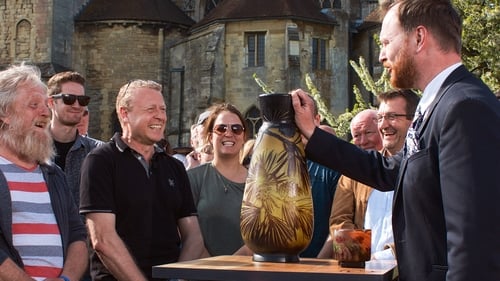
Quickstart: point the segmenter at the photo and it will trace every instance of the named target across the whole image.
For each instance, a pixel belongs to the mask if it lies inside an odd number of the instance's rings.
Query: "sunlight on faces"
[[[228,128],[224,134],[217,134],[212,132],[210,138],[214,150],[214,154],[220,156],[224,155],[239,156],[240,151],[243,147],[245,135],[244,133],[238,135],[234,133]],[[222,111],[216,118],[214,123],[214,127],[221,124],[238,124],[243,125],[239,117],[235,114],[229,111]]]
[[[67,105],[60,99],[54,99],[50,98],[49,101],[49,106],[52,110],[53,118],[63,125],[68,126],[75,126],[80,122],[82,117],[85,110],[85,106],[80,106],[77,100],[71,105]],[[62,84],[61,87],[61,93],[65,93],[80,96],[84,96],[85,92],[84,88],[81,84],[74,82],[70,81]]]
[[[18,90],[18,95],[13,104],[13,111],[7,119],[6,123],[2,129],[0,136],[0,142],[10,150],[18,154],[19,158],[25,161],[34,162],[47,163],[54,155],[54,151],[52,138],[49,132],[49,110],[47,106],[47,98],[44,87],[36,87],[20,86]]]
[[[121,110],[124,115],[124,122],[128,129],[132,140],[145,145],[152,145],[163,139],[167,119],[166,112],[166,106],[163,97],[159,91],[148,88],[135,88],[130,103],[130,108]]]
[[[353,139],[353,143],[357,146],[361,148],[366,150],[370,149],[375,150],[380,150],[382,146],[382,140],[380,135],[378,129],[375,112],[364,111],[355,116],[351,122],[351,132]]]
[[[383,21],[380,34],[380,39],[382,46],[379,59],[382,63],[384,67],[390,70],[390,80],[393,87],[402,88],[413,88],[415,83],[417,80],[417,74],[415,70],[415,61],[411,54],[409,40],[404,31],[398,18],[398,10],[392,7],[388,12]]]
[[[392,154],[396,153],[403,147],[406,137],[409,126],[410,127],[412,120],[407,119],[405,116],[398,116],[392,121],[390,121],[385,118],[377,124],[382,137],[383,146]],[[390,113],[401,114],[406,114],[406,100],[402,97],[397,97],[380,102],[379,108],[378,115],[385,115]]]
[[[401,47],[401,48],[397,55],[395,60],[392,66],[391,76],[390,80],[392,85],[397,88],[410,88],[414,87],[417,76],[414,58],[409,55],[408,48],[406,44]]]

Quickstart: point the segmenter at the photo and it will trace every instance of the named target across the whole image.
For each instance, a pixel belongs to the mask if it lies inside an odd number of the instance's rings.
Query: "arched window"
[[[25,60],[30,58],[31,48],[31,23],[26,20],[22,20],[17,24],[16,29],[15,52],[15,56],[17,60]]]
[[[254,105],[246,112],[244,116],[246,122],[246,126],[248,133],[247,133],[249,138],[255,138],[257,134],[259,129],[262,125],[262,122],[260,110]]]

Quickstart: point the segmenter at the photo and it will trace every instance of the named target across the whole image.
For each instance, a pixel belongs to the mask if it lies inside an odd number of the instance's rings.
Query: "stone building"
[[[173,146],[185,146],[189,144],[189,129],[198,114],[213,103],[225,101],[234,104],[246,115],[250,129],[259,123],[258,96],[262,91],[253,78],[254,73],[277,92],[285,92],[298,87],[305,88],[304,74],[309,74],[333,113],[339,114],[352,104],[352,84],[358,82],[349,65],[349,59],[357,60],[359,56],[366,57],[374,74],[381,68],[376,65],[377,49],[373,39],[379,26],[373,12],[379,3],[375,0],[124,0],[0,0],[0,69],[15,62],[26,61],[40,66],[46,79],[56,72],[70,69],[82,73],[87,79],[86,91],[92,98],[89,106],[91,114],[90,136],[107,140],[117,127],[114,109],[115,97],[119,87],[136,78],[156,80],[163,85],[168,108],[168,139]]]

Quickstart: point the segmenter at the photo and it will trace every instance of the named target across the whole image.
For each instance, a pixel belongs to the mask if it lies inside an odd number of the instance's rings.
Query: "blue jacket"
[[[83,161],[89,152],[98,146],[104,144],[104,142],[86,136],[82,136],[78,134],[75,142],[68,152],[66,156],[64,173],[65,173],[68,186],[71,191],[74,200],[77,207],[79,207],[80,191],[80,180],[81,168]]]
[[[86,241],[87,237],[87,232],[85,227],[78,214],[78,211],[66,182],[64,173],[59,167],[54,164],[52,165],[40,165],[50,196],[51,204],[54,212],[61,236],[63,249],[64,260],[66,259],[67,251],[70,244],[77,241]],[[23,263],[19,254],[13,245],[12,228],[12,215],[10,191],[4,174],[0,170],[0,264],[4,262],[7,258],[11,258],[18,266],[23,267]]]

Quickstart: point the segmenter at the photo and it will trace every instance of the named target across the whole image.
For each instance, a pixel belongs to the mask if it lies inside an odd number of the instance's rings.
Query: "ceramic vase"
[[[371,256],[371,230],[367,229],[335,229],[333,232],[333,245],[334,259],[338,260],[341,267],[350,267],[365,268],[365,262],[370,260]]]
[[[253,261],[287,262],[299,262],[299,252],[304,250],[310,242],[313,232],[313,211],[310,182],[305,159],[304,147],[301,141],[301,136],[294,122],[294,114],[290,94],[263,94],[259,96],[260,106],[263,124],[259,130],[250,164],[243,197],[241,215],[241,234],[246,245],[254,252]]]

